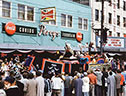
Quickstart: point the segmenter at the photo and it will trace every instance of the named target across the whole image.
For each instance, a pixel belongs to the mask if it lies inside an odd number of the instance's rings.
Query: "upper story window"
[[[61,26],[66,26],[66,15],[65,14],[61,14]]]
[[[84,25],[83,23],[84,29],[84,30],[88,30],[88,19],[84,19]]]
[[[117,15],[117,25],[120,26],[120,17],[121,16]]]
[[[71,15],[61,14],[61,26],[72,27],[72,16]]]
[[[117,3],[117,7],[119,10],[120,6],[120,0],[116,0],[118,1]]]
[[[109,35],[111,38],[112,34],[112,31],[109,31]]]
[[[23,5],[18,4],[18,19],[25,20],[25,6]]]
[[[2,16],[5,17],[10,17],[11,10],[11,6],[10,8],[11,5],[10,2],[2,1]]]
[[[120,33],[117,33],[117,37],[120,37]]]
[[[126,17],[123,17],[123,27],[126,27]]]
[[[32,21],[34,21],[34,8],[32,7],[27,7],[27,20]]]
[[[112,1],[110,0],[109,1],[109,6],[113,5],[112,4]]]
[[[95,20],[98,21],[99,21],[99,10],[95,9]]]
[[[72,16],[68,15],[68,27],[72,27]]]
[[[78,28],[81,29],[82,29],[82,18],[79,17],[78,20]]]
[[[123,10],[126,11],[126,1],[123,1]]]
[[[34,8],[33,7],[25,6],[27,5],[18,4],[18,19],[22,20],[33,21],[34,21]]]
[[[80,18],[79,16],[78,21],[78,28],[84,30],[88,30],[88,19]]]
[[[112,24],[112,15],[113,14],[109,13],[109,22],[108,20],[109,24]]]

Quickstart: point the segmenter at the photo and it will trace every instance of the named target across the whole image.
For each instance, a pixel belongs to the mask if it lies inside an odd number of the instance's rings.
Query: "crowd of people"
[[[0,96],[126,96],[126,71],[125,67],[120,69],[117,66],[116,68],[111,66],[108,69],[104,68],[101,69],[97,68],[95,70],[89,69],[85,71],[81,66],[79,70],[80,71],[75,71],[74,76],[71,76],[70,73],[66,72],[67,73],[62,73],[56,72],[52,74],[54,75],[44,74],[42,70],[29,70],[29,66],[24,66],[25,62],[20,62],[18,58],[20,57],[18,57],[15,62],[14,64],[13,60],[14,62],[13,57],[8,63],[8,60],[6,58],[3,62],[1,59],[0,64]]]

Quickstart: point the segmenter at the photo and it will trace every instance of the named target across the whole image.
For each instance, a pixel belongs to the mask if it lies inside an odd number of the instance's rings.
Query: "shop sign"
[[[50,31],[46,29],[46,26],[42,25],[40,25],[40,32],[38,34],[40,37],[42,33],[43,36],[48,36],[48,35],[53,38],[51,38],[52,41],[57,37],[59,36],[59,32],[54,31]]]
[[[110,48],[112,47],[117,48],[124,48],[125,46],[124,47],[125,43],[123,42],[125,42],[124,38],[109,38],[111,37],[107,38],[107,43],[103,46]],[[100,38],[98,38],[98,46],[100,46]]]
[[[76,33],[67,32],[61,31],[61,38],[65,38],[63,37],[67,38],[71,38],[75,39],[76,37]]]
[[[14,23],[10,22],[8,22],[5,26],[5,30],[8,35],[13,35],[15,33],[16,29],[16,27]]]
[[[107,45],[106,43],[105,47],[117,47],[124,48],[124,39],[112,38],[108,38],[107,41]]]
[[[37,34],[37,28],[33,27],[29,27],[25,26],[15,25],[13,22],[10,27],[10,25],[8,27],[8,23],[10,24],[10,22],[8,22],[7,24],[3,23],[2,22],[3,31],[6,31],[8,33],[6,34],[13,35],[16,31],[16,33],[20,33],[33,34]]]
[[[45,8],[41,9],[41,21],[45,21],[56,20],[56,8],[54,7],[48,7],[50,8]]]
[[[83,40],[83,34],[81,32],[77,32],[76,35],[77,42],[78,40],[79,42]]]
[[[68,38],[75,39],[80,42],[81,41],[83,40],[83,34],[80,32],[75,33],[69,32],[67,32],[61,31],[61,38]]]

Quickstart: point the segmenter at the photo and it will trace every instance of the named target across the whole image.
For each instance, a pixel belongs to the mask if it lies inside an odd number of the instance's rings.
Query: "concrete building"
[[[115,39],[119,39],[117,41],[122,39],[121,43],[122,44],[118,46],[114,45],[116,46],[113,45],[112,47],[108,46],[108,44],[105,45],[106,48],[116,48],[120,50],[122,48],[122,49],[125,48],[125,44],[126,30],[126,0],[104,0],[104,27],[108,28],[109,30],[107,31],[108,41],[109,44],[114,42],[110,40],[111,38],[111,37]],[[76,2],[90,6],[92,10],[92,16],[91,25],[92,29],[91,36],[91,41],[95,43],[93,44],[97,44],[95,45],[97,46],[101,45],[99,43],[100,40],[97,40],[96,36],[97,35],[95,34],[100,35],[101,32],[97,30],[94,29],[101,29],[101,13],[102,7],[101,0],[74,0],[72,1]],[[113,43],[117,43],[119,42],[115,42]],[[120,47],[121,45],[122,47]]]

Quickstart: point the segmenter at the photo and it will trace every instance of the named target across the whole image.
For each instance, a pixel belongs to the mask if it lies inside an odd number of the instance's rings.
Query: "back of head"
[[[110,76],[113,74],[111,70],[109,73]]]
[[[7,76],[4,81],[9,82],[7,83],[13,84],[15,82],[15,78],[10,76]]]
[[[28,75],[28,79],[33,79],[34,77],[33,73],[29,73]]]
[[[36,74],[36,76],[41,76],[42,73],[39,71],[37,71]]]

